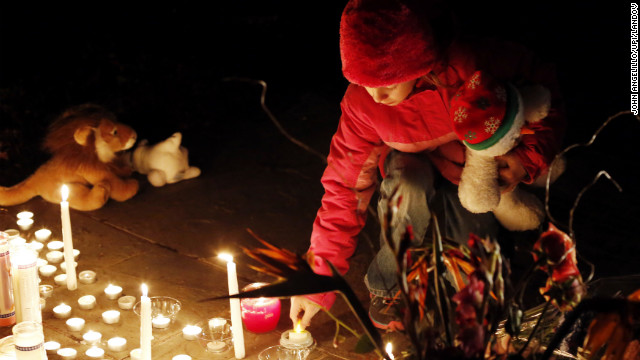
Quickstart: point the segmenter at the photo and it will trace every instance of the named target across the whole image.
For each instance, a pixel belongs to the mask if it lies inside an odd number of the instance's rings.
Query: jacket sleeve
[[[342,113],[338,129],[332,139],[328,159],[328,164],[321,181],[325,190],[321,206],[314,221],[309,252],[313,255],[315,272],[322,275],[330,275],[331,271],[326,262],[330,261],[342,275],[346,273],[349,267],[348,261],[355,251],[358,235],[365,223],[368,205],[376,186],[378,158],[385,146],[373,128],[363,120],[364,116],[358,116],[348,104],[349,89],[341,105]],[[333,292],[308,296],[312,300],[327,308],[331,307],[335,298]]]

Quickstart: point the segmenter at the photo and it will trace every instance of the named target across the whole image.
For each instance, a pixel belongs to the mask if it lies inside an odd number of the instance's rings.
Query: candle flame
[[[393,360],[394,360],[394,356],[392,352],[393,348],[391,341],[386,344],[385,350],[389,356],[390,359]]]
[[[148,293],[148,289],[147,285],[143,283],[141,286],[142,296],[147,297]]]
[[[220,253],[219,255],[218,253],[218,258],[224,261],[229,262],[233,262],[233,256],[231,254],[225,253]]]
[[[68,200],[69,193],[69,189],[67,185],[62,185],[61,189],[61,193],[62,201],[65,202]]]
[[[303,331],[302,328],[301,324],[301,320],[299,319],[296,324],[295,328],[295,332],[297,333],[301,333]]]

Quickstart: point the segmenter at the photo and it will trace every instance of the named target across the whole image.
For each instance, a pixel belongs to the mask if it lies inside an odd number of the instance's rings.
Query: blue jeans
[[[471,232],[481,236],[496,236],[499,230],[499,225],[492,213],[474,214],[463,208],[459,201],[457,187],[441,177],[441,175],[435,175],[435,171],[426,153],[404,153],[392,150],[385,161],[385,177],[380,186],[380,196],[378,204],[378,214],[381,225],[388,210],[388,206],[391,196],[403,196],[397,212],[393,216],[391,222],[391,235],[393,243],[397,246],[408,224],[412,226],[414,237],[412,247],[422,247],[433,213],[437,216],[442,236],[465,245]],[[369,266],[365,279],[367,287],[372,295],[386,297],[393,297],[397,290],[397,267],[394,253],[380,234],[380,249]]]

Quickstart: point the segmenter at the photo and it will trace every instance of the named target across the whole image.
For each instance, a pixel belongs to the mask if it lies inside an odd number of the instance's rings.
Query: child
[[[533,135],[523,135],[520,144],[504,156],[499,157],[501,183],[506,190],[522,182],[529,183],[544,172],[559,149],[565,122],[561,113],[553,70],[547,65],[537,62],[529,51],[515,44],[486,40],[469,43],[454,38],[446,25],[423,0],[350,0],[343,11],[340,27],[340,47],[343,73],[350,83],[341,103],[342,114],[338,129],[332,140],[327,167],[322,177],[325,193],[313,227],[309,252],[314,254],[315,272],[328,275],[330,271],[325,261],[330,261],[343,275],[349,268],[348,260],[355,251],[357,236],[364,225],[367,207],[376,186],[376,169],[384,159],[378,214],[384,213],[393,189],[404,199],[392,221],[395,230],[391,236],[396,243],[407,225],[411,225],[414,233],[414,246],[421,246],[433,211],[446,220],[443,225],[445,236],[459,242],[466,242],[471,231],[481,236],[497,234],[498,226],[491,213],[471,214],[461,206],[457,196],[457,186],[464,161],[464,147],[454,132],[449,113],[450,100],[458,88],[477,70],[482,69],[499,79],[511,81],[516,87],[529,82],[543,84],[553,92],[551,114],[533,127]],[[381,328],[400,328],[401,323],[381,310],[386,307],[385,302],[395,294],[395,263],[390,248],[383,242],[380,251],[370,265],[365,282],[372,296],[370,315],[375,325]],[[306,327],[319,309],[318,304],[328,308],[333,304],[336,294],[326,293],[292,298],[290,317],[295,322],[302,313],[301,326]]]

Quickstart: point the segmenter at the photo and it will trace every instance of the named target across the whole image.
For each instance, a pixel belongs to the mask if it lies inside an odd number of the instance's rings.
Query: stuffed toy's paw
[[[186,148],[180,146],[182,137],[181,133],[177,132],[167,139],[155,145],[149,145],[146,140],[141,141],[139,145],[133,153],[132,160],[134,169],[141,174],[147,174],[149,182],[154,186],[158,187],[184,180],[194,178],[200,175],[200,168],[189,166],[188,161],[188,152]]]

